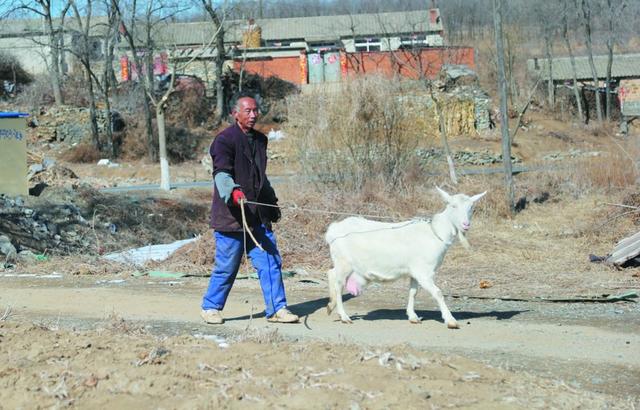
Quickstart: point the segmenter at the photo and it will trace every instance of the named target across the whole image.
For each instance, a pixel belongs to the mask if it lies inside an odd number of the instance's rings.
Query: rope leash
[[[349,216],[355,216],[372,218],[387,219],[392,220],[397,218],[395,217],[379,215],[367,214],[363,214],[343,212],[322,210],[309,208],[298,207],[297,205],[289,206],[282,206],[251,201],[246,200],[244,203],[257,205],[283,209],[297,210],[306,212],[338,215]]]
[[[249,201],[245,199],[241,199],[239,204],[241,209],[242,222],[243,226],[243,237],[244,253],[245,259],[248,259],[247,250],[247,233],[253,242],[260,250],[265,251],[257,241],[251,231],[247,223],[244,205],[249,204],[257,205],[275,208],[295,210],[306,212],[338,215],[347,216],[356,216],[373,218],[386,219],[392,220],[397,218],[388,216],[364,214],[360,214],[344,212],[322,210],[309,208],[303,208],[296,205],[290,206],[281,206],[270,204],[253,201]]]
[[[254,243],[260,250],[265,251],[262,247],[257,241],[253,235],[250,229],[246,220],[246,216],[244,206],[248,201],[241,199],[239,204],[241,209],[241,213],[243,225],[243,231],[244,253],[245,259],[248,259],[247,250],[247,237],[247,232]]]

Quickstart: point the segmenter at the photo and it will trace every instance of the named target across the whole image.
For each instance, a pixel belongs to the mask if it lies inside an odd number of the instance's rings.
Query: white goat
[[[388,223],[373,221],[358,217],[350,217],[330,225],[325,236],[334,266],[328,272],[329,294],[328,315],[336,308],[342,322],[352,323],[343,306],[342,291],[344,287],[351,293],[357,296],[364,285],[370,282],[392,281],[407,276],[411,277],[408,303],[406,311],[410,322],[419,323],[421,319],[417,315],[414,309],[415,296],[419,285],[426,289],[437,302],[441,311],[443,319],[449,328],[458,328],[458,324],[446,305],[441,290],[434,284],[434,275],[444,258],[445,253],[457,236],[465,247],[469,246],[464,234],[469,228],[474,205],[486,192],[470,197],[463,194],[451,195],[435,186],[447,205],[443,211],[433,216],[431,221],[418,219],[397,223]]]

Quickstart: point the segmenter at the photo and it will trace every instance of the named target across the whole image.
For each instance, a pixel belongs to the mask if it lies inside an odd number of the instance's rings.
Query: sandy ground
[[[424,323],[412,326],[405,317],[406,284],[398,283],[383,287],[370,287],[365,295],[347,300],[346,307],[355,324],[345,325],[326,315],[325,283],[319,278],[287,278],[290,308],[303,316],[303,322],[295,325],[269,325],[263,317],[259,284],[253,279],[238,280],[225,310],[226,322],[223,326],[204,325],[199,318],[199,302],[208,278],[184,278],[177,280],[126,277],[122,279],[64,275],[60,278],[1,276],[0,306],[11,306],[9,317],[0,323],[0,408],[77,406],[81,407],[204,408],[208,407],[365,408],[629,408],[640,405],[640,314],[637,304],[627,302],[610,304],[561,304],[448,298],[448,304],[463,328],[449,331],[442,322],[436,306],[427,294],[419,293],[417,310]]]

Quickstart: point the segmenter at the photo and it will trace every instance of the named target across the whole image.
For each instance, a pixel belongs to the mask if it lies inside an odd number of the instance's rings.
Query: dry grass
[[[361,190],[379,175],[390,185],[398,184],[403,178],[406,165],[416,158],[413,154],[421,136],[414,126],[414,119],[401,97],[405,95],[402,82],[369,76],[344,82],[337,92],[329,94],[321,90],[289,98],[289,119],[286,130],[295,140],[302,169],[305,174],[324,183]]]
[[[69,149],[61,155],[61,159],[73,163],[94,163],[102,157],[100,153],[92,144],[88,143],[81,143]]]

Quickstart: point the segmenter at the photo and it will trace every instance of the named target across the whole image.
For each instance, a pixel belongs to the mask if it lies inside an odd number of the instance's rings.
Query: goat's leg
[[[351,270],[345,270],[334,267],[333,272],[334,277],[333,284],[333,290],[335,297],[335,306],[340,318],[343,323],[352,323],[352,321],[346,313],[344,309],[342,297],[342,293],[345,283],[346,279],[351,272]]]
[[[416,278],[421,286],[428,291],[431,295],[437,302],[442,315],[442,317],[448,328],[453,329],[459,328],[459,326],[446,305],[441,291],[435,284],[433,281],[434,273],[430,273],[424,277],[420,277]]]
[[[337,300],[335,284],[336,280],[335,269],[328,269],[327,275],[329,290],[329,301],[327,307],[327,314],[330,315],[336,306],[336,298]]]
[[[421,322],[421,318],[417,316],[417,315],[414,309],[415,297],[417,293],[418,289],[418,282],[414,278],[410,278],[410,285],[408,303],[406,311],[410,322],[414,324],[418,324]]]

